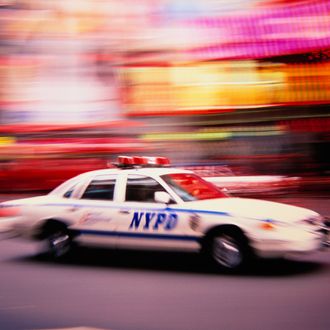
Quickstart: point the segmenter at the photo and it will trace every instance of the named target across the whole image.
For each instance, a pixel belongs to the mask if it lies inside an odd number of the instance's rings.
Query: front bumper
[[[324,234],[320,232],[316,232],[312,233],[306,231],[303,236],[302,234],[288,238],[281,238],[259,239],[255,239],[251,241],[251,245],[254,250],[255,254],[260,257],[267,258],[271,258],[284,257],[288,255],[297,254],[306,254],[314,252],[320,250],[324,245]]]
[[[321,231],[323,235],[322,246],[324,248],[330,248],[330,217],[326,217],[324,223],[323,227]]]

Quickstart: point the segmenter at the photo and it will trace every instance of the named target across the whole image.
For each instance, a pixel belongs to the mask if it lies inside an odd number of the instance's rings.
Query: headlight
[[[301,220],[297,223],[310,226],[321,227],[324,225],[324,219],[321,215],[317,215],[315,216],[309,217]]]

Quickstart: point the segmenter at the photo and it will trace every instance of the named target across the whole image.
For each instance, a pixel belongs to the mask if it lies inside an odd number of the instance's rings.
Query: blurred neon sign
[[[330,0],[322,1],[284,7],[285,6],[264,9],[239,15],[230,15],[219,17],[209,17],[192,20],[186,23],[204,30],[206,35],[212,31],[213,35],[218,36],[217,41],[204,47],[187,50],[186,55],[195,59],[226,58],[260,58],[269,57],[313,51],[330,47]],[[224,34],[231,37],[224,39],[220,37]]]

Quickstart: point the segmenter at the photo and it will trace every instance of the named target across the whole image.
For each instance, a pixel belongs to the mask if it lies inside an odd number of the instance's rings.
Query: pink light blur
[[[243,13],[239,15],[197,19],[187,22],[191,25],[200,29],[205,29],[206,34],[212,32],[215,37],[215,42],[207,46],[188,50],[186,55],[195,59],[228,58],[260,58],[307,52],[326,48],[330,46],[330,0],[315,2],[291,6],[262,9],[257,12]]]

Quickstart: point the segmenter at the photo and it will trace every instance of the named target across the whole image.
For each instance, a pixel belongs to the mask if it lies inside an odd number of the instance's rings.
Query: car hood
[[[201,201],[189,202],[189,208],[193,210],[212,213],[215,212],[225,213],[231,216],[257,219],[264,220],[274,220],[292,222],[311,217],[318,216],[318,213],[308,209],[276,202],[245,198],[220,198],[222,199],[205,200]]]
[[[228,183],[226,182],[245,183],[254,183],[258,184],[267,183],[267,184],[272,183],[276,183],[280,182],[284,180],[296,180],[300,179],[297,177],[275,176],[268,175],[260,176],[262,175],[258,176],[225,176],[209,177],[205,177],[204,179],[211,182]]]

